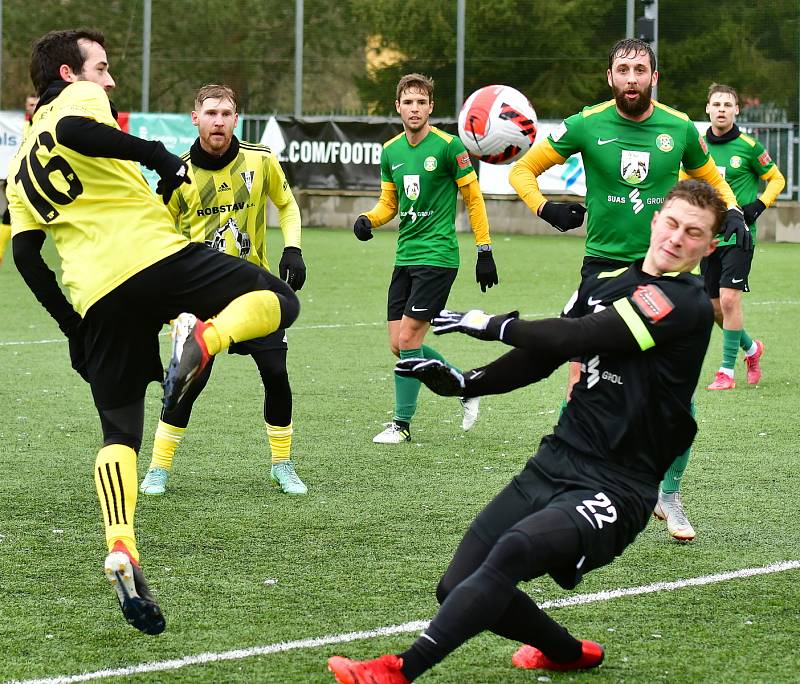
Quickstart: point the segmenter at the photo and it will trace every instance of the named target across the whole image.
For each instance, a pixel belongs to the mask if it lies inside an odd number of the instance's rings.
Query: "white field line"
[[[42,679],[14,680],[6,684],[65,684],[179,669],[189,666],[242,659],[302,649],[308,649],[397,634],[423,631],[430,621],[421,620],[369,630],[317,637],[213,653],[209,652],[175,659],[145,663],[118,668],[101,670],[74,675],[65,675]],[[687,587],[708,585],[730,580],[800,569],[800,560],[792,560],[761,567],[750,568],[668,582],[661,582],[635,587],[606,590],[589,594],[581,594],[543,602],[539,604],[544,610],[599,602],[618,598],[679,589]]]
[[[332,324],[321,324],[305,326],[301,325],[296,325],[291,327],[291,331],[312,330],[335,329],[358,327],[365,327],[384,326],[386,321],[378,322],[363,322]],[[8,347],[17,346],[62,343],[66,343],[66,338],[63,337],[55,339],[49,339],[22,341],[0,341],[0,347]],[[762,301],[747,302],[748,306],[795,306],[800,304],[798,300]],[[549,312],[547,313],[525,313],[521,314],[521,318],[541,318],[557,316],[560,312]],[[166,335],[169,331],[163,331],[160,335]]]

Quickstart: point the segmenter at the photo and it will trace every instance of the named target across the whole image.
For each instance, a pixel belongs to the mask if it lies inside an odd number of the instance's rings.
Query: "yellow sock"
[[[229,347],[232,342],[239,342],[265,336],[277,330],[280,324],[281,317],[280,304],[275,293],[268,290],[258,290],[241,295],[228,304],[219,314],[208,321],[212,325],[203,332],[203,338],[210,354],[215,355]]]
[[[184,435],[186,428],[174,427],[160,420],[159,421],[154,439],[152,456],[149,468],[163,468],[167,470],[171,468],[175,453]]]
[[[123,542],[134,559],[138,562],[139,558],[133,526],[137,495],[136,452],[128,446],[114,444],[103,447],[98,453],[95,464],[94,477],[104,523],[106,539],[109,552],[118,540]]]
[[[272,464],[284,462],[289,460],[291,447],[293,430],[292,423],[285,427],[273,426],[267,423],[266,425],[271,453]]]

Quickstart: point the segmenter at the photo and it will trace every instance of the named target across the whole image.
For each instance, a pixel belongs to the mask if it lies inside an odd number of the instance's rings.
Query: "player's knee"
[[[728,288],[721,288],[719,302],[720,308],[724,316],[727,316],[738,311],[741,303],[741,291]]]
[[[279,302],[281,313],[281,317],[280,328],[287,328],[292,325],[299,315],[300,309],[300,305],[298,297],[291,289],[288,293],[275,293]]]
[[[400,352],[400,350],[399,343],[392,340],[390,340],[389,345],[390,350],[393,355],[399,358]]]
[[[509,578],[515,583],[535,577],[543,574],[537,564],[533,562],[534,556],[533,544],[529,536],[520,530],[512,529],[504,533],[497,542],[484,563],[496,571]]]

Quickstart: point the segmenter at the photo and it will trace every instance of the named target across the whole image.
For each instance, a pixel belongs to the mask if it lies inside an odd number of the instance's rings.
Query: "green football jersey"
[[[613,100],[585,109],[565,120],[549,138],[552,147],[565,158],[581,153],[586,177],[586,205],[588,216],[585,250],[587,255],[631,262],[644,256],[649,244],[651,219],[662,204],[665,196],[678,180],[681,163],[688,169],[698,169],[710,160],[706,144],[687,115],[654,101],[654,112],[645,121],[635,122],[620,116]]]
[[[735,139],[722,143],[713,143],[709,140],[709,150],[722,177],[727,181],[734,193],[740,207],[756,200],[758,196],[760,178],[774,166],[773,160],[760,142],[747,135],[741,133]],[[728,241],[721,241],[720,245],[735,243],[736,239],[735,235]],[[756,227],[755,222],[750,227],[754,241],[756,237]],[[703,138],[708,141],[708,134]]]
[[[381,187],[393,187],[397,194],[400,221],[395,266],[426,265],[454,268],[459,267],[459,253],[455,230],[456,204],[458,188],[476,179],[476,175],[467,152],[459,139],[432,126],[430,133],[417,145],[411,146],[404,132],[384,144],[381,157]]]

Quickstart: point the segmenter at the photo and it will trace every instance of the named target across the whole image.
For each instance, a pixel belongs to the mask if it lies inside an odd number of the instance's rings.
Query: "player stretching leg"
[[[290,326],[299,313],[299,301],[289,285],[255,265],[227,257],[189,241],[175,231],[170,214],[144,181],[138,163],[155,170],[160,176],[158,191],[167,203],[174,189],[187,181],[187,165],[157,142],[143,140],[120,131],[108,93],[116,86],[110,74],[103,35],[91,30],[52,31],[34,43],[30,72],[39,98],[30,133],[9,166],[8,198],[12,221],[14,261],[24,280],[67,337],[72,365],[90,385],[104,439],[95,460],[94,477],[108,548],[104,568],[127,621],[142,632],[158,635],[167,624],[144,579],[134,529],[137,489],[136,461],[142,438],[145,389],[150,382],[163,379],[158,334],[163,324],[172,319],[194,321],[175,345],[164,389],[164,405],[173,406],[214,355],[234,344]],[[40,253],[47,231],[52,233],[72,302],[68,301]]]
[[[459,267],[459,252],[455,229],[456,197],[459,189],[466,204],[477,247],[476,280],[484,291],[498,283],[484,201],[468,154],[460,140],[430,125],[429,118],[433,110],[433,81],[422,74],[407,74],[397,84],[395,106],[402,120],[404,132],[384,144],[381,159],[381,197],[373,209],[356,218],[354,232],[359,241],[373,238],[372,229],[390,221],[399,211],[400,222],[395,263],[388,294],[388,329],[390,350],[398,358],[423,357],[445,360],[436,350],[423,343],[433,315],[444,307]],[[395,412],[392,422],[372,440],[377,443],[392,444],[410,441],[410,423],[415,413],[420,384],[415,378],[395,377]],[[479,397],[461,401],[464,411],[462,428],[469,431],[478,417]]]
[[[399,361],[395,372],[416,377],[438,394],[472,396],[506,392],[545,378],[574,355],[582,358],[585,369],[552,434],[543,439],[535,456],[477,517],[463,538],[436,592],[441,607],[424,633],[404,651],[364,662],[334,655],[327,664],[340,684],[409,684],[471,638],[486,630],[523,644],[510,659],[517,668],[564,671],[598,667],[605,657],[601,644],[576,638],[549,616],[517,584],[548,574],[564,589],[573,589],[587,572],[613,562],[647,525],[665,469],[691,442],[698,427],[689,410],[713,325],[713,310],[700,279],[688,273],[712,250],[725,208],[715,190],[701,181],[685,181],[672,190],[652,222],[650,246],[644,259],[598,284],[593,293],[606,307],[585,317],[519,321],[517,312],[491,317],[476,309],[465,314],[446,311],[433,320],[435,333],[462,332],[480,339],[502,341],[515,348],[490,365],[462,374],[436,360],[412,359]]]

